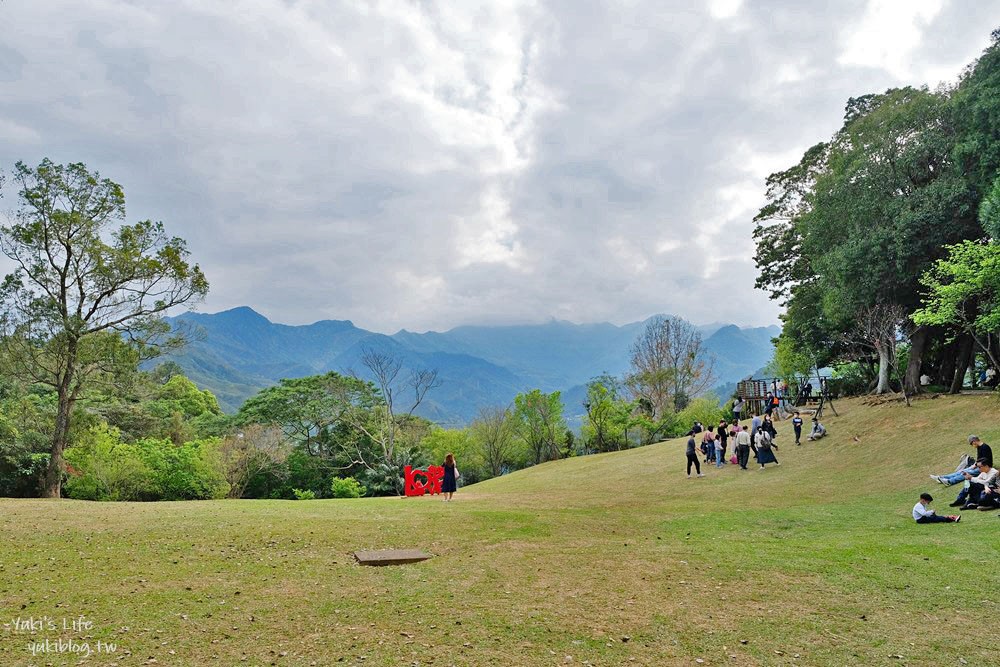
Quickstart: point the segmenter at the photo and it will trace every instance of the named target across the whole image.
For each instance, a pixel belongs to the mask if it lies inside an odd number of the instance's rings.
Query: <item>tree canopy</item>
[[[14,170],[19,205],[10,224],[0,226],[0,251],[15,265],[0,285],[0,345],[12,373],[25,380],[50,386],[58,393],[58,405],[45,488],[46,496],[59,497],[63,468],[62,454],[69,434],[72,407],[87,385],[101,377],[114,377],[121,369],[133,367],[135,360],[156,356],[164,346],[180,342],[161,318],[170,308],[203,298],[209,285],[197,264],[190,264],[185,240],[167,235],[163,223],[147,220],[125,225],[125,198],[121,186],[78,163],[59,165],[45,159],[35,169],[18,161]]]
[[[797,164],[767,178],[767,201],[755,218],[757,286],[786,306],[779,348],[786,365],[799,366],[807,359],[817,366],[860,358],[871,360],[873,386],[888,391],[887,370],[899,339],[908,345],[908,363],[902,378],[907,394],[918,392],[921,368],[944,364],[940,358],[925,358],[925,352],[955,354],[955,349],[936,343],[955,336],[957,322],[942,316],[930,317],[924,306],[928,288],[946,281],[948,266],[936,264],[956,248],[965,248],[964,259],[971,259],[969,242],[979,242],[992,220],[1000,194],[992,195],[1000,162],[1000,56],[996,32],[992,46],[965,73],[957,87],[934,89],[907,87],[848,99],[842,126],[832,137],[809,148]],[[872,322],[875,315],[902,312],[899,322]],[[872,331],[880,331],[880,340],[871,339]]]

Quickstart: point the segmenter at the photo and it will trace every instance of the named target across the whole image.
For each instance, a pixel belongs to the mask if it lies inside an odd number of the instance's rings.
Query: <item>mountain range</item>
[[[429,393],[417,413],[442,425],[454,426],[468,424],[482,406],[509,403],[517,393],[536,388],[546,392],[562,390],[568,418],[581,414],[586,382],[603,373],[620,376],[629,368],[629,348],[647,321],[618,326],[608,323],[584,324],[556,321],[535,325],[495,326],[463,326],[444,332],[415,333],[402,330],[390,336],[365,330],[346,320],[327,320],[300,327],[274,323],[247,306],[213,314],[185,313],[172,319],[174,326],[187,329],[191,343],[168,358],[178,363],[195,383],[214,392],[225,411],[235,411],[250,395],[285,378],[301,377],[320,373],[362,371],[361,356],[365,349],[373,348],[390,352],[402,359],[404,369],[437,369],[441,385]],[[769,361],[773,352],[772,340],[781,330],[776,326],[744,329],[734,325],[711,324],[700,327],[706,351],[714,358],[718,384],[731,383],[756,371]]]

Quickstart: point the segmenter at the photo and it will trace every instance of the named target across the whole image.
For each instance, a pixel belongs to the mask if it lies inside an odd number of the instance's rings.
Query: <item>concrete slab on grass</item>
[[[370,566],[378,566],[399,565],[420,562],[428,559],[432,557],[431,555],[419,550],[413,549],[395,549],[391,550],[369,551],[359,551],[354,554],[359,564]]]

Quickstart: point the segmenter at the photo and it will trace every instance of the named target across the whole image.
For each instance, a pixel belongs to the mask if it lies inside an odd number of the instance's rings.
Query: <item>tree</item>
[[[436,370],[426,369],[410,370],[406,378],[400,384],[400,375],[403,369],[403,358],[392,351],[366,347],[362,349],[361,362],[377,388],[381,400],[366,414],[355,410],[347,413],[351,423],[377,446],[380,462],[391,466],[399,464],[397,453],[397,439],[402,427],[413,419],[414,413],[426,397],[427,393],[441,384]],[[373,468],[374,462],[362,458],[360,462],[368,468]]]
[[[873,351],[878,355],[879,365],[875,394],[882,394],[890,392],[890,373],[897,365],[897,345],[900,332],[906,321],[906,315],[902,307],[897,305],[879,304],[874,306],[865,308],[859,313],[854,330],[855,334],[851,342],[866,354]]]
[[[586,410],[586,420],[583,426],[583,431],[588,443],[598,452],[617,450],[629,447],[627,436],[634,405],[621,397],[619,384],[613,376],[603,375],[592,380],[587,386],[587,396],[584,406]]]
[[[287,437],[301,444],[310,455],[324,455],[321,435],[335,429],[339,425],[351,425],[357,417],[355,413],[368,413],[379,403],[377,391],[371,383],[352,377],[330,372],[325,374],[301,378],[283,379],[277,385],[263,389],[244,403],[238,414],[239,421],[246,426],[255,423],[280,427]]]
[[[526,393],[518,394],[514,399],[515,409],[514,413],[520,435],[532,456],[536,465],[546,460],[559,459],[561,439],[566,429],[560,391],[544,394],[538,388]]]
[[[1000,28],[991,33],[991,43],[977,61],[966,69],[953,96],[952,112],[949,121],[955,124],[957,131],[957,142],[952,155],[962,173],[966,175],[973,191],[982,197],[990,190],[1000,170],[1000,89]]]
[[[984,353],[995,368],[1000,368],[1000,361],[997,357],[995,340],[1000,327],[1000,243],[967,241],[948,248],[948,256],[938,261],[923,277],[923,283],[928,291],[923,307],[913,313],[913,322],[922,325],[946,325],[955,327],[966,333]],[[965,366],[959,371],[964,374]]]
[[[79,164],[57,165],[46,159],[34,170],[18,161],[13,175],[19,186],[19,207],[11,223],[0,227],[0,250],[15,266],[0,287],[0,343],[18,376],[53,387],[58,395],[58,408],[43,496],[59,497],[64,467],[62,454],[67,444],[74,404],[90,380],[100,374],[114,375],[114,366],[156,356],[165,345],[180,343],[178,336],[166,337],[169,328],[161,318],[170,308],[203,298],[209,286],[199,266],[190,264],[185,241],[167,236],[162,223],[146,220],[131,225],[121,224],[126,212],[122,187]]]
[[[279,470],[287,459],[291,449],[287,440],[281,430],[276,427],[253,424],[223,439],[220,445],[219,452],[225,467],[225,477],[230,486],[229,498],[242,498],[250,482],[255,476]]]
[[[713,363],[705,352],[701,335],[693,325],[678,317],[666,318],[659,316],[650,319],[631,347],[631,370],[624,381],[637,399],[652,407],[652,419],[658,421],[673,411],[682,409],[688,401],[709,389],[715,381]]]
[[[919,304],[921,274],[943,253],[942,246],[979,234],[975,213],[975,197],[953,156],[957,138],[949,91],[931,92],[926,89],[905,88],[849,99],[843,126],[830,141],[810,148],[796,167],[769,177],[768,202],[756,217],[758,286],[769,289],[773,298],[784,298],[790,313],[800,300],[794,318],[799,326],[782,333],[802,349],[813,349],[834,361],[846,351],[829,346],[830,339],[857,339],[857,323],[877,304],[898,305],[909,315]],[[904,378],[907,394],[918,392],[922,357],[931,333],[925,326],[910,330],[909,362]]]
[[[473,439],[479,445],[485,465],[492,477],[500,476],[513,461],[517,451],[517,444],[516,440],[517,430],[514,416],[510,407],[488,406],[480,409],[477,417],[470,426]]]

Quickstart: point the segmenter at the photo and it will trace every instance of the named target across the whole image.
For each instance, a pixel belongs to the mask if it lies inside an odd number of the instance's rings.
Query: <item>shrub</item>
[[[699,421],[707,428],[712,428],[722,419],[724,412],[716,396],[710,394],[690,401],[685,409],[677,413],[677,420],[674,425],[674,435],[681,435],[689,430],[695,421]]]
[[[152,470],[153,478],[160,500],[188,500],[225,498],[230,487],[225,478],[225,469],[219,453],[219,444],[217,440],[209,440],[189,442],[176,446],[169,440],[145,439],[136,443],[142,458]]]
[[[147,464],[136,446],[122,443],[117,429],[102,424],[91,428],[80,436],[77,443],[66,450],[65,460],[72,471],[64,487],[67,497],[86,500],[119,501],[153,500],[159,497],[153,472]]]
[[[218,442],[213,440],[189,442],[176,447],[170,440],[146,439],[130,444],[121,442],[118,430],[103,424],[87,430],[73,446],[66,450],[66,460],[72,470],[65,486],[68,497],[93,500],[183,500],[224,498],[229,490],[218,448]]]
[[[293,489],[293,495],[296,500],[312,500],[316,499],[316,494],[311,490],[304,490],[296,488],[297,489]]]
[[[332,481],[331,486],[331,491],[334,498],[358,498],[364,496],[367,491],[366,487],[361,484],[353,477],[341,478],[334,477]]]

